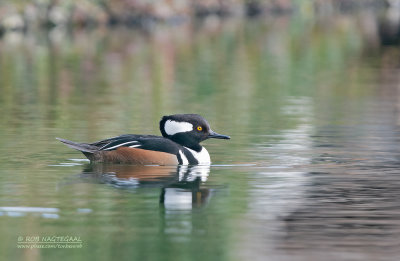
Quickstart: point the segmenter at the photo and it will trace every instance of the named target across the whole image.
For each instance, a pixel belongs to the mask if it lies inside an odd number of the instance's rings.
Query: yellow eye
[[[202,127],[200,126],[198,126],[197,129],[198,131],[202,131]]]

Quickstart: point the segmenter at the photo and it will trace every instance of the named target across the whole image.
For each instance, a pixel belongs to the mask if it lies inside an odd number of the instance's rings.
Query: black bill
[[[208,134],[208,138],[224,139],[230,139],[230,136],[219,134],[213,131],[210,131],[209,136]]]

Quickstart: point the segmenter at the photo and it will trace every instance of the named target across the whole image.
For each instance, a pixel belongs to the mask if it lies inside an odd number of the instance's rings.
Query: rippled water
[[[279,17],[269,20],[207,22],[197,27],[157,27],[152,32],[118,29],[110,31],[67,32],[55,30],[44,34],[6,34],[0,41],[0,254],[8,260],[97,259],[154,260],[398,260],[400,243],[399,159],[400,151],[400,104],[397,47],[376,47],[380,32],[367,30],[374,22],[379,31],[379,19],[368,14],[333,17],[328,23],[297,17]],[[78,141],[92,141],[125,133],[142,133],[157,134],[158,121],[163,114],[193,112],[205,116],[215,131],[232,136],[230,141],[211,140],[204,143],[211,155],[213,165],[184,167],[111,165],[89,165],[82,155],[62,145],[54,137],[61,137]],[[80,237],[83,246],[78,249],[22,249],[17,246],[28,237],[66,236]]]

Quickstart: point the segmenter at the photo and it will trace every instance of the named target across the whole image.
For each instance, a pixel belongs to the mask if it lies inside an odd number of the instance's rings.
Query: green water
[[[8,33],[0,39],[0,257],[6,260],[319,260],[397,260],[400,229],[399,192],[399,103],[397,48],[378,48],[379,33],[367,30],[363,21],[379,23],[376,17],[348,14],[320,21],[317,17],[287,16],[240,21],[236,20],[213,21],[175,26],[157,25],[150,31],[120,28],[72,31],[57,28],[47,32]],[[126,133],[158,134],[158,121],[162,116],[175,113],[199,113],[208,120],[215,131],[232,136],[232,140],[211,140],[204,142],[213,162],[210,168],[199,169],[176,167],[101,165],[90,166],[81,154],[62,145],[55,137],[89,142]],[[26,237],[72,236],[80,238],[80,249],[19,248]]]

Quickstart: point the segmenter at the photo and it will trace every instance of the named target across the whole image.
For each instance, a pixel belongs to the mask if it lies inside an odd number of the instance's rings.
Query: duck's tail
[[[69,147],[77,150],[82,152],[89,160],[92,160],[93,158],[93,154],[98,151],[98,147],[85,143],[78,143],[68,140],[60,138],[55,138],[60,141]]]

